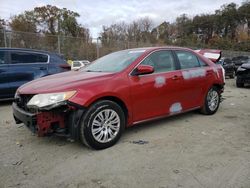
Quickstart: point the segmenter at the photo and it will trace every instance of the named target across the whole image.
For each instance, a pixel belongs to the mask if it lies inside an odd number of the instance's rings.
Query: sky
[[[176,17],[184,13],[191,17],[192,17],[198,14],[207,13],[212,13],[221,7],[221,5],[233,2],[241,6],[242,0],[215,0],[211,1],[207,0],[136,0],[11,0],[13,1],[5,0],[0,0],[0,18],[4,19],[8,19],[12,16],[21,13],[26,10],[32,10],[34,7],[48,5],[46,4],[54,5],[60,8],[65,8],[79,13],[80,17],[77,19],[80,24],[90,29],[90,33],[93,38],[98,37],[103,25],[107,26],[122,21],[129,23],[140,18],[147,17],[151,19],[156,27],[157,26],[164,21],[170,22],[170,23],[175,21]]]

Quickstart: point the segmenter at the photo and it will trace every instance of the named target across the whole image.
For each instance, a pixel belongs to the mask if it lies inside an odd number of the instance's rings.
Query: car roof
[[[61,56],[62,55],[55,52],[51,52],[43,50],[32,49],[26,48],[0,48],[0,50],[8,50],[6,51],[10,50],[11,51],[12,50],[19,51],[17,50],[22,51],[31,52],[44,53],[52,55],[53,53],[53,55],[57,55]]]
[[[164,49],[181,49],[185,50],[185,49],[189,50],[193,50],[188,48],[183,47],[173,46],[161,46],[159,47],[147,47],[137,48],[127,49],[130,50],[146,50],[146,51],[150,50],[151,52],[151,50]]]
[[[142,51],[149,52],[157,50],[167,49],[172,50],[184,50],[193,51],[192,49],[183,47],[171,46],[161,46],[159,47],[148,47],[136,48],[126,49],[123,51]]]

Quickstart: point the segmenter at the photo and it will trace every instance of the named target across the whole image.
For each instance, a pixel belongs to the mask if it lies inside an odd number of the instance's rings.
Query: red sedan
[[[131,126],[141,122],[178,114],[192,110],[199,109],[202,113],[210,115],[216,112],[220,103],[220,97],[224,87],[224,73],[223,68],[201,55],[189,49],[174,47],[155,47],[149,48],[131,49],[115,52],[98,59],[94,62],[78,71],[73,71],[50,76],[38,79],[21,86],[18,90],[12,106],[14,117],[17,123],[23,123],[40,136],[48,135],[53,133],[67,136],[73,139],[79,139],[88,146],[97,149],[103,149],[114,145],[119,139],[125,127]]]

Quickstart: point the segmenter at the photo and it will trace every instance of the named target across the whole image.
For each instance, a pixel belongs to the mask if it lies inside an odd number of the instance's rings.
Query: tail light
[[[59,66],[64,69],[69,70],[71,70],[71,66],[67,64],[60,64]]]
[[[199,50],[195,50],[195,52],[196,52],[211,60],[211,61],[215,63],[219,61],[220,60],[222,51],[220,50],[206,49],[203,49]]]

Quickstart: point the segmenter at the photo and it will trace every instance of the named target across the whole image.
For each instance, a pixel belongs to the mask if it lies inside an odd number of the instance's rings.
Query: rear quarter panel
[[[207,93],[210,88],[214,86],[214,85],[219,86],[222,88],[224,88],[225,82],[225,77],[223,71],[224,70],[222,66],[220,64],[216,64],[214,63],[210,60],[206,58],[199,54],[198,55],[208,66],[205,67],[207,72],[210,71],[211,71],[212,74],[208,75],[206,75],[207,77],[207,84],[204,91],[203,96],[203,98],[205,98]],[[202,103],[201,106],[203,105]],[[223,89],[222,90],[223,92]]]

